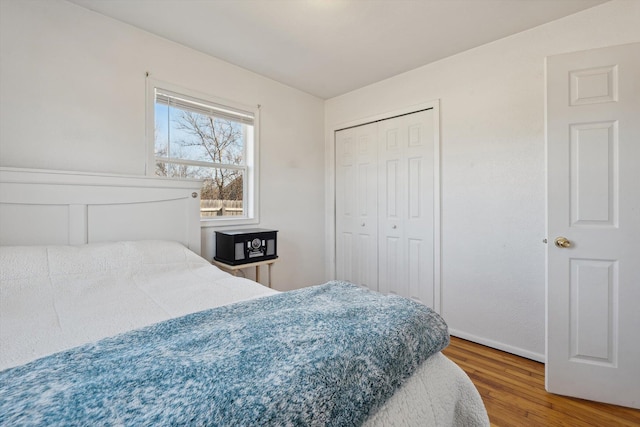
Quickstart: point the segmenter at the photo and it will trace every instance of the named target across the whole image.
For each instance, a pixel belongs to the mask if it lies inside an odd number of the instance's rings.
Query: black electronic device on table
[[[215,231],[216,241],[216,250],[214,259],[225,264],[234,265],[244,264],[273,259],[277,258],[277,230],[272,230],[256,228],[254,229],[247,229],[220,231]]]

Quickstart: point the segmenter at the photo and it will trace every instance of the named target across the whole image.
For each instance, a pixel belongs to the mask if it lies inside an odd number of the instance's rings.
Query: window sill
[[[234,226],[252,225],[259,224],[259,218],[229,218],[225,218],[211,219],[201,218],[200,222],[201,228],[223,227]]]

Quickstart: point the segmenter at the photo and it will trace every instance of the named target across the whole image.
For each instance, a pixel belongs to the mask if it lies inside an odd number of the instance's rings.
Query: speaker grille
[[[244,246],[243,242],[238,242],[240,243],[235,243],[235,260],[241,260],[245,258],[244,253]]]

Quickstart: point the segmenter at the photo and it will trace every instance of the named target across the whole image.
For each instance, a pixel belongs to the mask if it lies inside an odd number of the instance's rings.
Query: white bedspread
[[[0,292],[0,369],[22,364],[45,355],[129,330],[204,309],[271,294],[275,292],[252,281],[232,276],[212,266],[205,260],[177,243],[153,241],[95,244],[80,246],[19,247],[0,247],[1,285]]]
[[[272,294],[276,292],[252,281],[232,276],[218,269],[178,243],[158,241],[95,244],[79,246],[0,247],[0,370],[19,365],[49,354],[164,320],[213,307]],[[407,382],[366,424],[370,426],[482,426],[489,425],[485,410],[477,391],[463,371],[439,352],[427,360]]]

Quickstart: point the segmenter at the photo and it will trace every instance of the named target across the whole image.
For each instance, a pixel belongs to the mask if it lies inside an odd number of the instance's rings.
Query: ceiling
[[[324,99],[330,98],[438,60],[600,4],[607,0],[108,0],[68,0],[74,3],[239,66]]]

